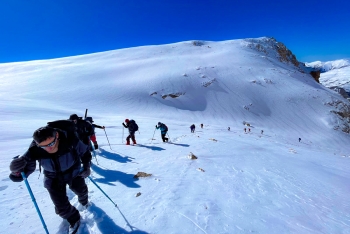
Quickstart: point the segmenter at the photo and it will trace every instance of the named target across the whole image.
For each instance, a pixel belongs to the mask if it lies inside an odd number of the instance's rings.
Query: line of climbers
[[[91,172],[90,166],[92,157],[91,152],[93,148],[98,149],[98,145],[95,133],[95,128],[105,129],[105,126],[95,125],[91,116],[84,119],[76,114],[71,114],[68,120],[60,120],[48,122],[46,126],[38,128],[33,134],[33,139],[28,149],[22,156],[14,158],[10,164],[10,169],[11,173],[8,178],[15,182],[21,182],[23,179],[21,172],[27,177],[35,171],[36,167],[36,160],[39,164],[39,171],[43,167],[44,181],[44,186],[47,190],[55,207],[55,213],[70,223],[69,233],[76,233],[80,224],[80,215],[78,210],[70,204],[69,200],[66,194],[66,185],[78,196],[78,200],[83,209],[89,207],[88,194],[88,188],[85,182],[85,178],[89,176]],[[135,133],[138,129],[138,126],[134,120],[125,119],[125,123],[121,124],[130,131],[126,139],[126,144],[130,146],[130,138],[134,144],[136,144]],[[161,135],[163,142],[168,142],[169,138],[166,137],[169,128],[163,123],[159,122],[155,127],[161,131]],[[191,132],[194,132],[195,127],[193,123],[191,127]]]

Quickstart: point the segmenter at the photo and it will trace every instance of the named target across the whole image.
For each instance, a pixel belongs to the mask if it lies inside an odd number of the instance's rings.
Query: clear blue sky
[[[0,63],[62,57],[138,46],[164,44],[190,40],[202,40],[217,41],[257,37],[270,36],[285,44],[296,56],[299,61],[308,62],[317,60],[326,61],[344,58],[350,58],[350,0],[297,0],[291,1],[285,0],[204,0],[200,1],[194,0],[1,0],[0,5]]]

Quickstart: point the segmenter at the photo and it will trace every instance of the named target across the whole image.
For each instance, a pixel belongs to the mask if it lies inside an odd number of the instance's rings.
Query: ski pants
[[[135,132],[130,132],[127,138],[126,139],[127,142],[130,143],[130,137],[131,139],[133,142],[134,143],[136,143],[135,136]]]
[[[78,202],[85,206],[88,202],[88,189],[84,178],[78,176],[67,182],[63,182],[58,179],[54,179],[46,177],[44,179],[44,186],[48,191],[50,195],[51,199],[55,206],[55,210],[58,215],[64,219],[66,219],[72,225],[80,219],[80,215],[78,210],[73,206],[69,202],[66,192],[66,185],[68,184],[69,188],[78,196]]]
[[[96,135],[94,134],[90,136],[90,140],[95,144],[97,144],[97,142]]]
[[[163,142],[169,141],[168,140],[168,138],[166,138],[166,134],[167,132],[163,133],[161,133],[161,135]]]

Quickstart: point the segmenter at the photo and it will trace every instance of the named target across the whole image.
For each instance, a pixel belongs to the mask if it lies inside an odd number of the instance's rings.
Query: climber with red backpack
[[[122,125],[126,128],[128,128],[129,132],[129,134],[127,138],[126,139],[126,145],[130,145],[130,137],[133,142],[133,144],[137,144],[135,138],[135,132],[138,131],[138,126],[134,120],[125,119],[125,123],[127,124],[122,123]]]

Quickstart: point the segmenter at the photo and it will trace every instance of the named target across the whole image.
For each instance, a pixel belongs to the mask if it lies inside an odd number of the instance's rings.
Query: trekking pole
[[[108,142],[111,150],[112,150],[108,137],[106,131],[104,127],[104,131]]]
[[[154,132],[154,133],[152,137],[151,142],[152,143],[155,133],[156,129],[156,126]]]
[[[87,177],[89,178],[91,182],[93,182],[96,187],[111,201],[115,206],[116,207],[118,207],[116,203],[114,203],[108,195],[101,189],[93,179],[89,176]]]
[[[90,143],[92,150],[94,156],[96,161],[97,165],[100,165],[98,163],[96,154],[94,144],[93,146],[92,141],[90,141]]]
[[[47,234],[49,234],[47,227],[44,220],[42,216],[39,208],[37,204],[34,196],[31,189],[24,172],[21,172],[22,177],[25,183],[30,195],[35,207],[37,212],[39,216],[43,226]]]
[[[169,141],[170,137],[169,134],[167,132],[168,139]],[[171,143],[171,140],[170,141]]]
[[[123,126],[122,137],[122,145],[124,142],[123,143],[124,136],[124,128]]]

